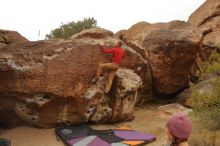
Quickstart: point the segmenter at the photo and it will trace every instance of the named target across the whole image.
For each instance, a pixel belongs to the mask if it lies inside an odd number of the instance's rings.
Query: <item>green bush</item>
[[[211,84],[213,88],[211,93],[204,93],[200,94],[197,90],[193,90],[194,85],[191,88],[193,92],[192,93],[192,99],[191,97],[193,108],[193,115],[199,122],[204,124],[209,128],[213,129],[214,128],[220,128],[220,75],[220,55],[215,51],[213,51],[210,56],[209,60],[205,63],[204,64],[201,70],[201,75],[200,80],[205,80],[206,79],[208,75],[217,75],[214,79],[213,76],[211,81],[210,79],[210,84]]]
[[[58,28],[54,28],[56,29],[51,30],[50,34],[48,34],[46,35],[46,39],[54,39],[61,38],[65,39],[68,38],[73,35],[82,31],[83,30],[97,27],[97,21],[93,18],[85,18],[81,21],[73,22],[75,21],[73,21],[66,24],[60,24],[62,25]]]
[[[212,53],[211,53],[208,61],[203,64],[201,71],[201,75],[200,79],[202,80],[203,79],[209,74],[216,74],[220,75],[220,54],[216,51],[212,51]]]
[[[214,80],[216,81],[212,81],[213,88],[213,92],[210,94],[206,93],[201,94],[197,92],[193,92],[192,97],[192,103],[194,108],[193,109],[193,114],[196,118],[198,122],[204,125],[206,125],[207,128],[215,129],[216,128],[220,128],[220,80]]]

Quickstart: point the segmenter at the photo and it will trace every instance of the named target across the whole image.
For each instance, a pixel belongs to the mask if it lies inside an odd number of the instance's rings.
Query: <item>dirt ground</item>
[[[137,108],[135,112],[135,118],[133,121],[129,122],[125,122],[116,124],[106,125],[93,125],[91,126],[95,129],[106,129],[119,127],[124,126],[126,126],[135,130],[141,131],[142,132],[156,135],[157,140],[152,143],[146,145],[149,146],[160,146],[165,145],[166,141],[165,129],[165,125],[166,119],[163,118],[163,119],[158,116],[154,110],[150,110],[146,108]],[[19,127],[11,129],[0,129],[0,137],[3,138],[10,139],[12,143],[12,146],[64,146],[63,142],[57,139],[55,135],[54,129],[39,129],[26,126],[21,126],[23,127]]]
[[[135,113],[135,119],[130,122],[124,122],[116,124],[96,125],[91,125],[92,128],[97,129],[107,129],[119,127],[123,127],[125,126],[138,131],[148,134],[152,134],[156,135],[156,141],[146,145],[149,146],[165,146],[167,141],[166,138],[166,131],[165,124],[167,120],[170,116],[165,114],[163,115],[157,111],[157,106],[144,106],[146,107],[136,108]],[[26,126],[21,126],[23,127],[19,127],[11,129],[0,129],[0,138],[10,139],[12,143],[12,146],[65,146],[61,140],[58,140],[55,134],[54,129],[39,129]],[[191,135],[190,142],[191,146],[220,146],[220,129],[216,132],[206,131],[199,129],[195,129]],[[200,130],[200,132],[197,131]]]

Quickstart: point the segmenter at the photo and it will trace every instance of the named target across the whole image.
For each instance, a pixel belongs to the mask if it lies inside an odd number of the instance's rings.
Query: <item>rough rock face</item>
[[[14,43],[24,42],[28,42],[28,40],[17,32],[15,31],[1,30],[0,28],[0,47],[3,46]]]
[[[196,69],[198,72],[198,70],[203,63],[205,61],[208,59],[210,54],[211,50],[216,49],[218,49],[220,46],[219,34],[220,28],[220,1],[218,0],[207,0],[204,4],[197,9],[189,18],[188,22],[192,25],[197,26],[203,33],[203,37],[201,40],[200,45],[200,49],[198,55],[198,56],[194,65],[192,68],[192,70],[194,73]]]
[[[138,99],[137,93],[140,88],[142,84],[141,78],[131,70],[127,69],[119,69],[116,74],[116,77],[113,83],[114,85],[112,89],[110,91],[108,95],[105,95],[101,89],[104,83],[103,83],[105,79],[104,78],[100,78],[96,85],[91,86],[87,91],[85,95],[87,95],[85,97],[92,100],[89,105],[91,112],[96,111],[94,115],[91,116],[90,120],[93,122],[98,122],[96,123],[105,122],[110,122],[127,121],[132,120],[134,117],[133,112],[134,114],[134,107]]]
[[[204,45],[207,46],[208,46],[212,48],[220,48],[220,31],[217,31],[210,33],[205,36],[203,42]]]
[[[0,124],[11,126],[25,122],[38,127],[50,127],[62,124],[73,124],[87,122],[93,114],[96,115],[100,108],[96,108],[92,103],[96,100],[93,98],[85,98],[87,90],[91,88],[92,84],[91,80],[94,78],[99,63],[103,62],[107,62],[108,58],[102,56],[101,48],[99,44],[100,42],[113,43],[118,41],[112,32],[101,29],[91,29],[76,35],[71,39],[67,40],[54,40],[31,42],[16,43],[0,48],[0,105],[0,117],[1,119]],[[123,91],[125,95],[121,97],[123,95],[112,96],[118,100],[114,101],[114,102],[107,97],[101,101],[96,102],[96,105],[100,105],[107,100],[108,104],[115,105],[107,112],[109,112],[116,117],[104,118],[102,117],[100,121],[121,121],[131,119],[133,110],[133,106],[136,101],[136,91],[132,88],[127,91]],[[127,46],[123,45],[126,50],[126,58],[123,62],[122,66],[131,69],[140,76],[142,83],[149,79],[149,70],[147,67],[147,62],[137,53]],[[124,83],[120,83],[121,80],[119,75],[118,82],[114,83],[113,87],[117,86],[119,87],[124,86]],[[123,101],[125,107],[120,107],[121,112],[115,111],[121,103]],[[120,100],[117,98],[123,98],[126,100]],[[92,120],[97,122],[100,120]],[[95,111],[94,113],[90,111]]]
[[[211,18],[216,17],[220,15],[220,1],[218,0],[206,0],[206,2],[202,5],[190,16],[188,21],[192,24],[196,26],[199,26],[205,23]]]
[[[220,42],[219,41],[220,22],[220,1],[218,0],[207,0],[204,4],[197,9],[189,18],[188,22],[191,24],[195,26],[198,26],[203,33],[204,37],[203,46],[205,46],[211,48],[215,48],[219,47]]]
[[[199,27],[204,33],[204,34],[215,31],[219,31],[220,27],[220,16],[216,16],[216,17],[211,18],[208,20],[207,21],[207,22],[201,25],[199,25]]]
[[[189,18],[188,22],[193,25],[196,26],[198,26],[203,33],[204,39],[203,43],[203,47],[215,48],[219,47],[220,42],[219,41],[220,22],[220,1],[218,0],[207,0],[204,4],[197,9]]]
[[[190,77],[190,72],[191,68],[195,61],[198,52],[200,39],[202,38],[202,34],[197,28],[192,26],[185,22],[177,21],[173,21],[168,23],[162,23],[150,24],[146,22],[141,22],[134,25],[124,33],[121,37],[125,43],[133,48],[143,56],[149,63],[151,70],[152,78],[153,90],[156,95],[169,95],[177,92],[183,89],[188,85]]]
[[[118,31],[115,35],[120,39],[122,39],[123,36],[126,32],[127,31],[123,29],[123,30]]]

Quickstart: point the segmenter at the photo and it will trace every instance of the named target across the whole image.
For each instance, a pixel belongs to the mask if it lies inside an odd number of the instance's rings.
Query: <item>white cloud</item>
[[[132,25],[140,21],[144,21],[152,23],[159,22],[166,22],[174,20],[182,20],[186,21],[192,12],[196,10],[205,0],[137,0],[9,0],[1,2],[0,16],[0,29],[4,29],[15,30],[17,31],[30,40],[38,40],[38,31],[41,30],[40,39],[44,39],[45,35],[46,34],[50,33],[50,30],[60,26],[61,22],[77,21],[87,17],[94,17],[97,21],[99,26],[110,30],[116,32],[122,29],[128,29]]]

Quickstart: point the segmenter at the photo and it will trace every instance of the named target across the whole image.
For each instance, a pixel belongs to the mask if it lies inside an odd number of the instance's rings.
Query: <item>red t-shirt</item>
[[[119,47],[117,47],[110,49],[104,48],[103,51],[105,53],[109,53],[113,54],[112,61],[113,63],[120,64],[122,59],[124,58],[124,50],[123,49]]]

